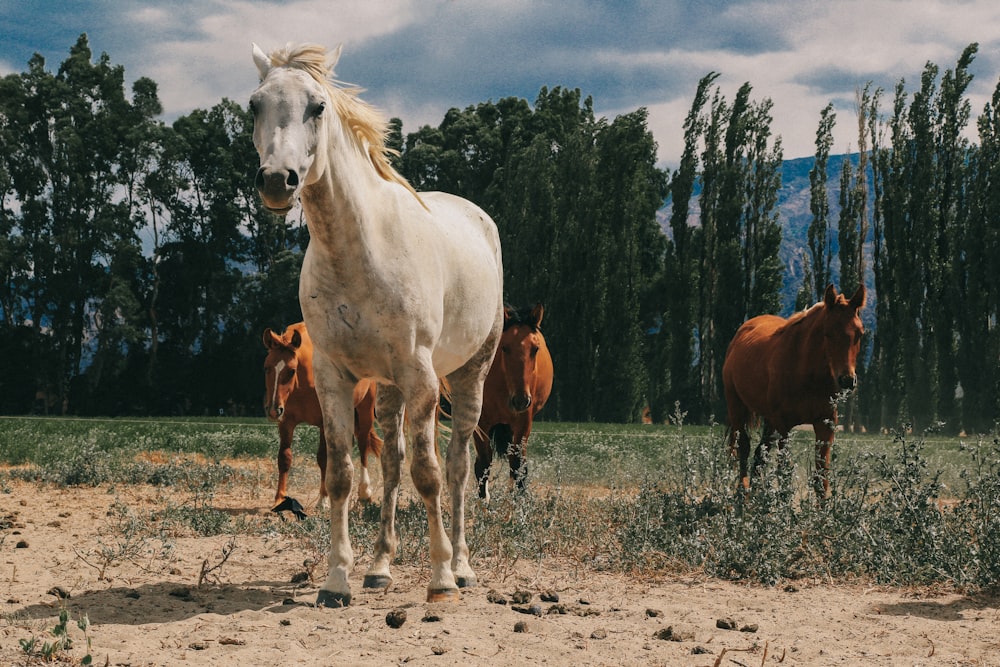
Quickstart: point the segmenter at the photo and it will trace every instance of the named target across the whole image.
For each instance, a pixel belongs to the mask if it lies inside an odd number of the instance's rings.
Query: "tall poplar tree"
[[[807,232],[807,244],[809,260],[807,275],[813,280],[808,287],[809,296],[803,299],[804,304],[809,305],[821,300],[826,287],[832,280],[829,220],[830,207],[827,189],[829,155],[833,141],[832,131],[836,123],[836,115],[831,102],[821,112],[815,140],[816,151],[813,166],[809,173],[810,187],[810,209],[812,216]]]

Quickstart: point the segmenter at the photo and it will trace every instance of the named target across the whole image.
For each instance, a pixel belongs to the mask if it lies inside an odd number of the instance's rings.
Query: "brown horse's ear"
[[[302,342],[302,338],[299,330],[295,329],[292,333],[291,342],[291,347],[297,349],[301,346]]]
[[[824,295],[824,302],[827,307],[832,308],[836,304],[837,300],[837,292],[835,287],[831,282],[826,288]]]
[[[850,307],[858,311],[864,308],[866,301],[866,287],[861,283],[849,303]]]
[[[544,308],[541,303],[537,303],[533,308],[531,312],[531,316],[536,329],[539,328],[544,314]]]
[[[262,338],[264,346],[269,349],[274,345],[280,343],[280,339],[270,328],[266,328],[263,333],[263,337]]]

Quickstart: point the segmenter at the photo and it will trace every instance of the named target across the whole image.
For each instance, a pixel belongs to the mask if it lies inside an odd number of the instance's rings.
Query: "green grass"
[[[857,578],[898,585],[943,584],[969,590],[1000,584],[1000,439],[991,437],[966,440],[929,434],[837,434],[830,499],[821,505],[811,492],[813,437],[810,431],[795,431],[783,459],[776,452],[749,494],[736,491],[736,473],[724,441],[722,426],[569,424],[539,421],[529,444],[529,492],[511,492],[506,461],[494,461],[491,505],[469,503],[469,542],[475,559],[501,573],[519,560],[570,559],[581,567],[629,572],[700,571],[712,576],[769,583],[802,577]],[[165,510],[163,516],[204,536],[253,529],[235,524],[212,508],[212,494],[222,485],[241,482],[242,470],[227,463],[233,458],[272,459],[277,448],[276,427],[261,420],[95,420],[0,418],[0,462],[16,466],[0,473],[0,491],[12,477],[64,485],[145,483],[186,488],[194,500]],[[407,500],[400,504],[398,520],[402,542],[397,559],[403,562],[423,562],[428,548],[422,502]],[[312,518],[302,523],[286,522],[277,529],[298,540],[313,562],[319,562],[329,538],[325,520]],[[361,555],[372,543],[377,530],[378,510],[357,506],[352,509],[351,537]],[[295,474],[316,476],[315,467],[306,463],[316,449],[317,429],[302,427],[297,432]],[[156,462],[138,454],[149,451],[165,452]]]

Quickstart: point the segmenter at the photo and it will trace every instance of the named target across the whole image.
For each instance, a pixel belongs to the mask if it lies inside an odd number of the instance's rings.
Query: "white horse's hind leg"
[[[405,455],[405,444],[403,434],[403,398],[398,388],[380,384],[377,396],[377,416],[384,433],[384,441],[381,459],[383,483],[383,500],[380,512],[380,530],[375,546],[373,563],[365,574],[363,586],[367,588],[385,588],[391,584],[390,564],[394,558],[398,544],[398,537],[395,530],[395,514],[398,500],[401,472],[401,464]]]
[[[451,398],[452,412],[452,432],[446,460],[447,479],[452,506],[451,541],[453,550],[452,567],[458,586],[463,588],[476,586],[477,578],[469,563],[469,551],[465,535],[465,492],[470,468],[469,447],[482,410],[483,394],[483,383],[493,359],[500,331],[499,324],[493,337],[484,344],[479,353],[462,368],[450,375],[448,379],[453,394]]]
[[[330,506],[330,530],[331,546],[328,558],[328,576],[318,592],[317,606],[342,607],[350,604],[351,594],[348,578],[354,566],[354,558],[348,531],[348,506],[353,483],[353,466],[351,458],[353,439],[353,423],[343,417],[352,415],[351,387],[342,392],[340,385],[324,386],[319,393],[323,403],[324,423],[327,445],[326,473],[325,478]],[[318,359],[315,367],[321,367]]]
[[[406,393],[406,407],[409,423],[413,433],[413,458],[410,468],[414,486],[423,499],[427,513],[431,572],[427,598],[428,602],[441,601],[458,601],[459,593],[452,567],[452,545],[444,527],[441,503],[443,481],[437,453],[435,419],[439,397],[439,385],[437,377],[433,373],[431,365],[427,363],[424,372],[418,377],[411,377],[411,385]],[[462,517],[453,517],[453,521],[462,521]]]

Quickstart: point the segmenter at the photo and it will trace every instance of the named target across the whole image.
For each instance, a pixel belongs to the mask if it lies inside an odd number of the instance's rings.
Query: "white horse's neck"
[[[366,155],[357,148],[352,137],[348,136],[342,125],[338,124],[330,130],[340,134],[334,139],[338,146],[327,150],[325,170],[317,181],[303,188],[301,199],[311,238],[316,240],[326,251],[336,254],[362,252],[371,246],[370,236],[378,231],[377,221],[385,219],[381,212],[384,200],[383,192],[388,184],[375,172]]]

